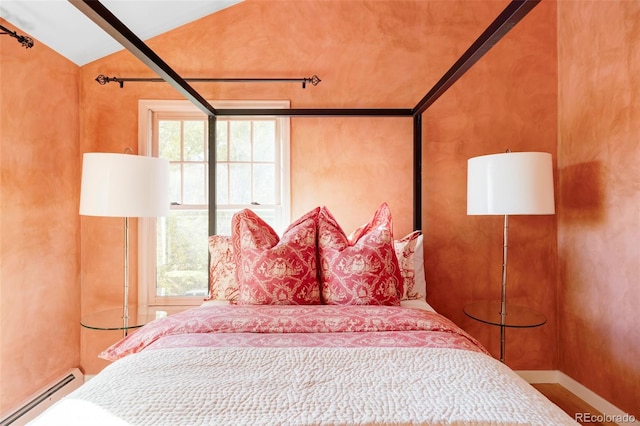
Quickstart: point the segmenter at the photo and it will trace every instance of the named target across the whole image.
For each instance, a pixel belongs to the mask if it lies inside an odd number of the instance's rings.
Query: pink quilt
[[[112,361],[142,350],[181,347],[226,346],[239,347],[361,347],[366,346],[383,347],[434,347],[462,349],[486,353],[485,349],[474,339],[448,319],[434,312],[393,306],[361,306],[322,305],[304,306],[278,305],[230,305],[226,306],[203,306],[153,321],[134,333],[121,340],[100,354],[100,357]]]

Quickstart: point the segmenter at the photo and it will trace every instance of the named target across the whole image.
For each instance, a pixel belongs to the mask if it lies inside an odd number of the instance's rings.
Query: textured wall
[[[462,315],[462,306],[471,301],[499,297],[502,218],[465,216],[466,159],[478,155],[505,151],[542,150],[551,152],[557,162],[557,216],[511,218],[508,299],[541,310],[550,321],[540,329],[508,331],[507,363],[516,369],[558,368],[639,418],[638,296],[640,277],[637,237],[640,233],[638,83],[639,4],[629,1],[594,2],[544,1],[424,115],[424,223],[429,302],[483,341],[495,355],[498,351],[497,329],[474,322]],[[180,99],[179,95],[165,84],[97,85],[93,80],[98,73],[122,76],[155,76],[125,51],[82,67],[81,71],[40,44],[27,51],[9,37],[0,37],[0,155],[1,175],[0,332],[0,412],[78,362],[78,339],[82,332],[81,364],[90,375],[106,365],[94,356],[121,336],[119,332],[79,331],[78,271],[82,281],[82,310],[84,314],[121,304],[122,220],[77,216],[81,151],[117,151],[137,146],[137,99]],[[320,86],[223,84],[195,86],[209,99],[291,99],[293,107],[413,107],[508,2],[494,1],[246,2],[155,39],[149,45],[184,76],[298,77],[318,74],[323,80]],[[298,119],[292,120],[293,218],[319,203],[328,205],[348,230],[365,221],[382,200],[391,202],[398,237],[411,229],[411,123],[409,119]],[[131,264],[134,302],[136,263]],[[78,241],[82,246],[81,268],[78,264]]]
[[[80,333],[78,320],[80,308],[78,206],[80,166],[78,154],[78,82],[79,68],[36,40],[33,48],[26,50],[13,38],[0,35],[0,245],[0,413],[15,407],[37,389],[79,364]],[[1,19],[2,26],[15,28]]]
[[[500,299],[503,223],[503,216],[466,216],[466,196],[467,160],[474,156],[512,151],[541,151],[550,153],[556,161],[556,10],[554,2],[541,2],[505,37],[424,114],[424,208],[426,265],[430,304],[480,339],[496,358],[500,353],[499,328],[483,324],[467,318],[463,312],[464,305],[474,301]],[[506,334],[506,363],[514,369],[556,369],[556,285],[557,263],[555,216],[511,216],[509,223],[507,298],[509,303],[534,309],[546,316],[547,322],[544,326],[531,329],[507,329]],[[454,39],[443,39],[440,49],[455,48],[461,41]]]
[[[622,409],[640,418],[640,339],[638,305],[640,301],[640,67],[640,2],[622,1],[558,2],[559,64],[559,143],[560,197],[558,246],[560,263],[559,298],[559,320],[562,325],[559,336],[559,368],[564,372]]]

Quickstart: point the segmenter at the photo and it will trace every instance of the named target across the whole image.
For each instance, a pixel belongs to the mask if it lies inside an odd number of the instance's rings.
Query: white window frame
[[[156,296],[155,286],[156,266],[156,218],[138,218],[138,305],[143,306],[200,305],[203,300],[202,296],[185,297],[177,296]],[[152,125],[154,112],[179,113],[204,113],[187,100],[139,100],[138,113],[138,155],[153,156],[159,155],[153,149],[153,132]],[[279,132],[277,136],[280,142],[280,163],[281,161],[280,209],[275,209],[280,216],[281,229],[276,229],[279,233],[290,223],[290,118],[286,116],[277,116]],[[208,101],[215,109],[287,109],[291,106],[288,100],[276,100],[274,101]]]

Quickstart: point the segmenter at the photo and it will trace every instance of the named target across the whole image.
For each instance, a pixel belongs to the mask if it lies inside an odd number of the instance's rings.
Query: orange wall
[[[551,151],[557,164],[557,216],[511,218],[509,258],[509,300],[543,311],[549,321],[543,328],[508,331],[507,363],[515,369],[560,369],[638,417],[639,392],[637,311],[631,302],[638,300],[638,130],[637,110],[639,60],[635,46],[639,8],[634,2],[557,2],[545,0],[425,113],[424,120],[424,224],[429,303],[479,338],[496,355],[498,351],[497,329],[466,319],[461,308],[471,301],[499,297],[502,219],[498,217],[468,217],[465,213],[466,159],[507,149]],[[105,366],[95,355],[121,335],[78,328],[79,316],[121,304],[122,222],[118,219],[78,217],[80,153],[94,150],[116,152],[137,146],[137,99],[181,99],[168,85],[155,83],[100,86],[92,80],[100,73],[112,76],[154,76],[144,65],[124,51],[78,68],[41,45],[27,51],[9,37],[1,37],[0,104],[1,223],[0,292],[1,321],[0,412],[68,368],[79,363],[91,375]],[[290,99],[293,107],[412,107],[506,5],[508,1],[316,2],[250,0],[151,40],[150,46],[184,77],[298,77],[316,74],[323,80],[317,88],[286,84],[202,84],[194,86],[208,99]],[[398,118],[297,118],[292,120],[292,217],[322,203],[329,206],[348,231],[368,219],[381,200],[391,203],[397,237],[411,230],[411,119]],[[133,302],[137,283],[134,261],[131,274]]]
[[[80,167],[78,152],[78,67],[35,40],[35,46],[27,50],[10,36],[0,36],[0,164],[1,168],[0,197],[0,414],[14,408],[32,393],[79,363],[80,332],[78,323],[80,303],[78,202]],[[14,29],[10,24],[0,19],[3,26]]]
[[[512,151],[548,151],[556,160],[556,118],[557,98],[556,75],[556,11],[554,2],[541,2],[505,37],[424,114],[423,196],[424,200],[425,257],[428,287],[428,300],[434,307],[481,340],[494,356],[498,357],[500,352],[499,329],[468,318],[463,313],[464,305],[474,300],[500,300],[503,224],[503,216],[466,216],[466,196],[467,160],[474,156]],[[547,317],[545,326],[531,329],[507,329],[506,334],[506,364],[515,369],[556,369],[556,339],[558,324],[556,317],[556,285],[557,263],[555,216],[511,216],[509,223],[507,297],[508,303],[533,308]],[[440,49],[455,48],[461,41],[444,39]]]
[[[561,325],[559,339],[559,369],[621,408],[640,419],[640,316],[638,308],[640,292],[640,52],[637,47],[640,36],[640,3],[622,0],[603,2],[558,2],[559,76],[559,158],[560,193],[558,246],[560,263],[559,298],[559,318]]]

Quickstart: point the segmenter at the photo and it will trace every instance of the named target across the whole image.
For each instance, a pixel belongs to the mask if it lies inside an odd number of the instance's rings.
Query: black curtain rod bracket
[[[244,83],[281,82],[288,83],[292,82],[297,83],[302,83],[302,89],[306,88],[307,83],[317,86],[322,81],[316,74],[311,77],[301,78],[183,78],[184,81],[206,83],[210,82],[233,83]],[[165,82],[165,80],[161,78],[128,78],[110,77],[100,74],[95,79],[101,86],[111,82],[115,82],[119,84],[120,88],[123,88],[125,82]]]
[[[24,47],[26,48],[30,48],[34,46],[34,42],[32,38],[22,35],[18,35],[16,32],[12,31],[1,25],[0,26],[0,30],[4,31],[5,32],[0,32],[0,35],[5,35],[5,34],[17,39],[20,44]]]

